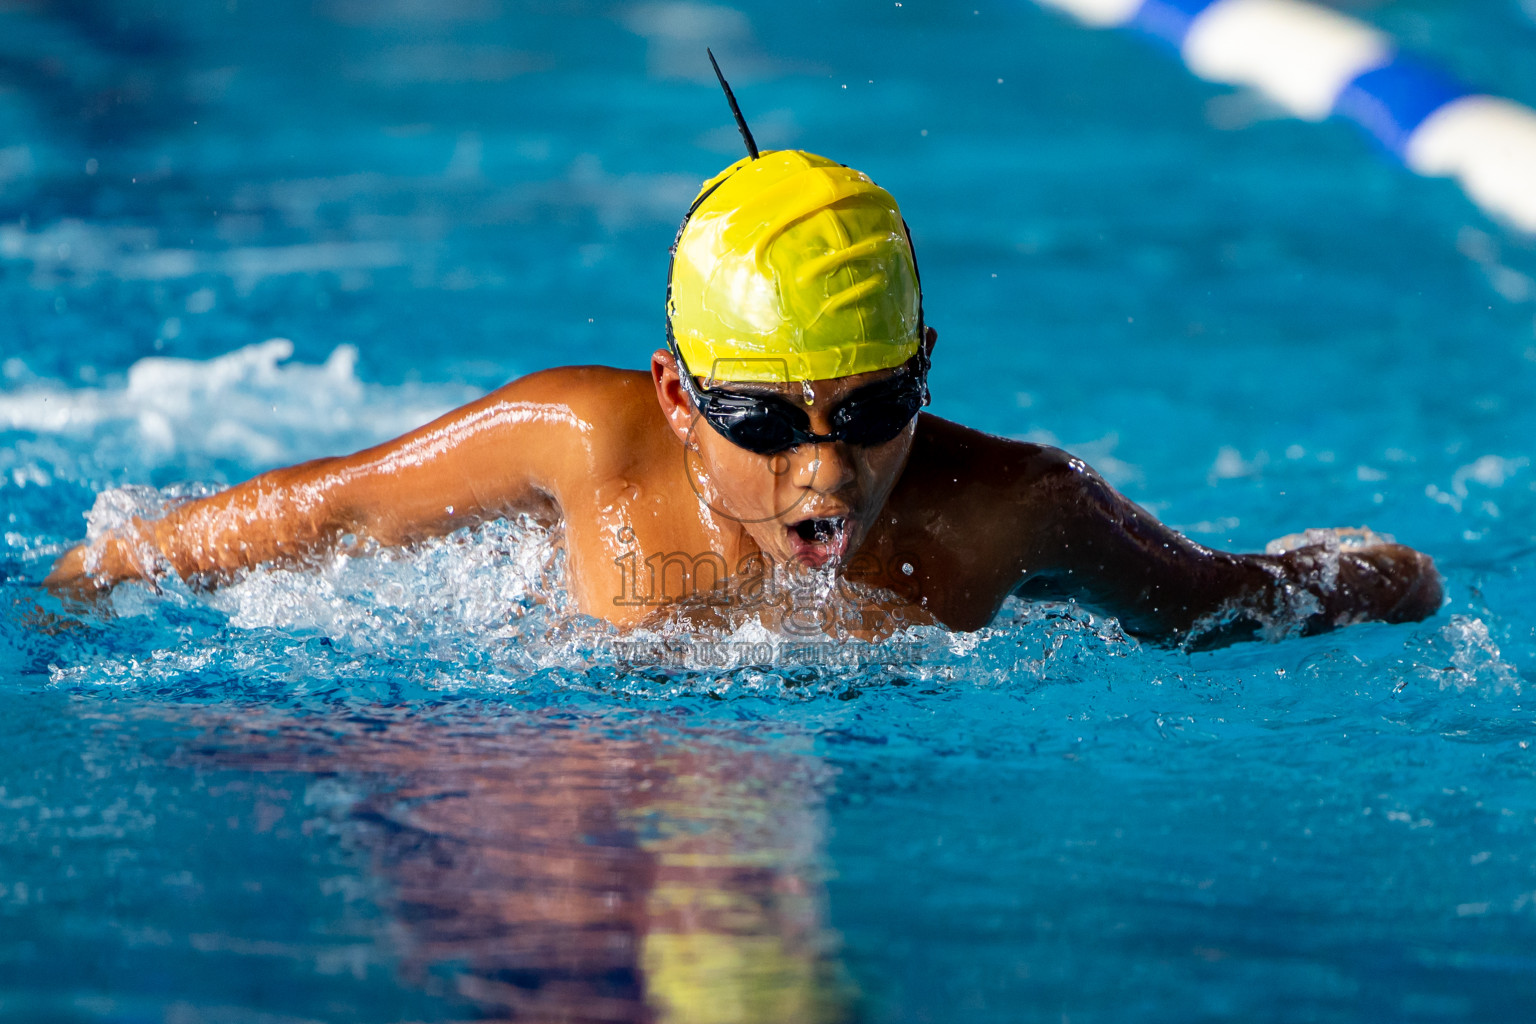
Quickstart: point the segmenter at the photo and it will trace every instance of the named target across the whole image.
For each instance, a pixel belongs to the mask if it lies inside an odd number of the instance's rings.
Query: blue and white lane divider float
[[[1208,81],[1255,89],[1297,118],[1319,122],[1336,115],[1356,123],[1418,175],[1453,178],[1484,212],[1525,232],[1536,234],[1536,110],[1504,98],[1478,93],[1424,63],[1399,53],[1390,36],[1353,18],[1303,0],[1035,0],[1097,27],[1122,26],[1172,43],[1192,73]]]

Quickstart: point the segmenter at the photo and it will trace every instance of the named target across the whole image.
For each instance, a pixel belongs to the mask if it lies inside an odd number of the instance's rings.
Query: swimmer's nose
[[[832,494],[846,487],[855,477],[854,467],[844,444],[840,442],[801,445],[794,454],[796,472],[795,484],[820,493]]]

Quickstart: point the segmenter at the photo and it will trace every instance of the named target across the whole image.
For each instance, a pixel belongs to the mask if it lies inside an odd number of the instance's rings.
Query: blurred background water
[[[13,1],[0,6],[0,1017],[22,1020],[142,1021],[653,1020],[688,1021],[1507,1020],[1536,1011],[1536,734],[1523,694],[1536,663],[1532,612],[1536,249],[1479,216],[1452,185],[1408,176],[1344,125],[1278,120],[1262,101],[1192,82],[1169,56],[1128,36],[1087,32],[1028,3],[533,4],[513,0]],[[397,555],[252,576],[213,595],[125,588],[109,620],[65,616],[35,585],[87,523],[388,437],[516,375],[563,362],[642,366],[661,339],[666,248],[698,183],[738,155],[739,143],[702,54],[719,53],[762,145],[814,150],[864,169],[896,195],[913,230],[939,344],[934,411],[988,431],[1063,444],[1198,541],[1246,550],[1308,525],[1369,525],[1434,554],[1448,579],[1449,606],[1430,622],[1192,655],[1143,648],[1073,608],[1015,606],[981,635],[918,632],[915,664],[681,672],[625,668],[603,629],[562,614],[552,539],[513,523]],[[1536,8],[1527,0],[1358,0],[1337,3],[1489,91],[1536,103]]]

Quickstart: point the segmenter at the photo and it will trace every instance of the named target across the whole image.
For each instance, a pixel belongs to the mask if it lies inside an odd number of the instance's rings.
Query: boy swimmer
[[[570,366],[529,375],[404,436],[358,453],[279,469],[76,547],[60,558],[46,582],[55,589],[85,596],[169,572],[211,586],[259,564],[295,565],[345,545],[406,545],[491,519],[521,515],[563,526],[568,588],[579,610],[626,627],[641,624],[667,608],[799,622],[772,582],[835,578],[853,581],[863,599],[851,621],[829,622],[824,591],[811,590],[811,627],[878,636],[904,623],[935,623],[960,631],[985,627],[1010,595],[1073,598],[1113,616],[1133,635],[1165,642],[1215,643],[1277,628],[1313,633],[1368,619],[1413,622],[1435,613],[1443,599],[1440,579],[1427,555],[1366,535],[1364,544],[1312,543],[1277,554],[1234,554],[1207,549],[1178,534],[1116,492],[1084,463],[1055,448],[989,436],[921,411],[928,401],[927,369],[938,334],[925,325],[911,240],[894,198],[860,172],[800,150],[759,153],[737,110],[750,155],[705,183],[677,235],[669,276],[666,347],[653,353],[649,372]]]

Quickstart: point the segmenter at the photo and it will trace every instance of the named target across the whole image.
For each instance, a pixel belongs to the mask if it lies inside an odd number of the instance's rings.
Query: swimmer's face
[[[856,445],[844,441],[802,444],[774,455],[757,454],[728,440],[699,416],[678,378],[678,366],[670,353],[662,349],[653,355],[652,372],[662,410],[674,432],[686,446],[692,483],[715,512],[740,523],[762,551],[777,562],[813,566],[843,563],[860,547],[906,464],[917,422],[916,415],[889,441],[873,445]],[[806,412],[813,434],[833,432],[832,412],[849,396],[869,385],[907,371],[889,369],[814,382],[759,384],[724,382],[713,385],[711,390],[780,397]]]

